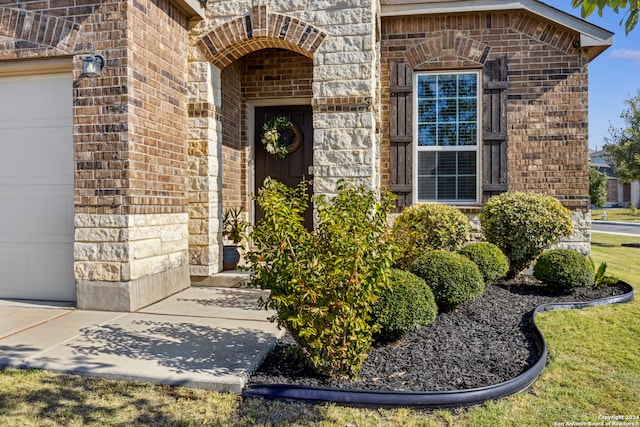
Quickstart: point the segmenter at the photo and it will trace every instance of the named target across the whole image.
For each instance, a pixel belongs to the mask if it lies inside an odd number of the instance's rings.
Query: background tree
[[[589,194],[590,204],[600,208],[604,206],[606,202],[607,190],[607,185],[606,187],[607,180],[606,176],[598,172],[593,168],[589,168]]]
[[[592,14],[597,8],[598,12],[598,15],[602,17],[602,13],[605,8],[611,8],[615,13],[619,13],[620,10],[624,11],[628,7],[620,22],[620,26],[624,21],[625,25],[625,30],[627,35],[636,25],[638,21],[639,15],[640,0],[572,0],[572,7],[576,8],[580,7],[582,17],[585,18]]]
[[[626,107],[620,116],[623,120],[626,126],[621,128],[617,128],[611,127],[609,131],[611,138],[605,138],[606,143],[603,147],[604,154],[606,158],[612,165],[614,174],[624,182],[640,181],[640,89],[635,95],[625,100]]]

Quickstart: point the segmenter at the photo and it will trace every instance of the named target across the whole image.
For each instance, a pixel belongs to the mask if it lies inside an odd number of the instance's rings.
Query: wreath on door
[[[298,126],[286,116],[275,116],[263,125],[263,131],[261,135],[261,141],[266,151],[278,159],[283,159],[289,154],[298,149],[302,141],[302,134]],[[289,144],[288,142],[289,138],[283,138],[283,133],[288,131],[292,132],[293,136]]]

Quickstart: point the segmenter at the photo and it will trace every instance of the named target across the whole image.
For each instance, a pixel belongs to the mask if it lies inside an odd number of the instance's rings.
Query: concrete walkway
[[[33,368],[65,373],[95,376],[113,379],[137,380],[174,385],[181,385],[237,393],[241,392],[251,374],[260,364],[283,332],[266,319],[274,313],[257,308],[257,300],[266,293],[253,289],[193,287],[135,313],[83,311],[68,307],[33,302],[25,303],[0,300],[0,367]]]

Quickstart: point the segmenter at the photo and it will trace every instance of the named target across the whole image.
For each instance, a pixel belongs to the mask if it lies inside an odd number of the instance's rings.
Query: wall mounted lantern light
[[[105,60],[103,56],[99,55],[93,55],[89,56],[83,60],[83,75],[90,77],[99,77],[105,64]]]

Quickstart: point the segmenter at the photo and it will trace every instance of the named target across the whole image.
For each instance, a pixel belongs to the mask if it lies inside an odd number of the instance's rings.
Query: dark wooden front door
[[[303,179],[310,180],[309,168],[313,163],[313,139],[312,110],[310,105],[303,105],[299,106],[289,106],[255,107],[255,183],[254,194],[258,194],[258,189],[262,186],[264,179],[269,176],[291,187],[297,186]],[[279,159],[268,153],[261,142],[264,124],[275,116],[286,116],[299,127],[303,138],[298,149],[288,154],[284,159]],[[313,229],[313,210],[310,202],[309,207],[305,213],[305,225],[308,230]],[[282,141],[289,144],[293,136],[293,132],[283,132]],[[263,215],[256,206],[256,223]],[[308,186],[309,197],[312,193],[312,186]]]

